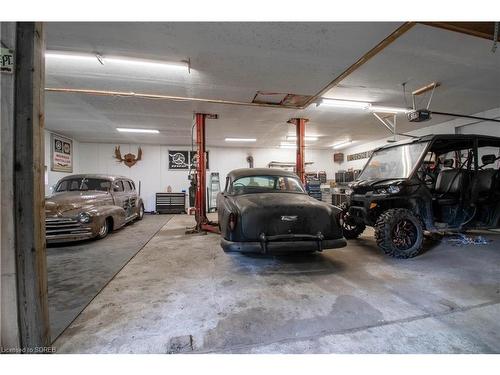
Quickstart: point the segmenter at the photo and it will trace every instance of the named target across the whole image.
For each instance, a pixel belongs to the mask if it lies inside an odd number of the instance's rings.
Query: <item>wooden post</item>
[[[1,180],[0,184],[1,198],[1,212],[0,216],[1,230],[0,256],[1,274],[0,291],[1,289],[0,310],[1,318],[0,322],[1,344],[2,348],[20,348],[20,342],[18,320],[17,285],[14,220],[13,214],[14,210],[14,186],[13,182],[14,158],[13,144],[14,140],[14,108],[15,74],[3,72],[0,76],[0,86],[1,142],[1,159],[0,170]],[[0,22],[0,34],[2,47],[11,50],[16,50],[16,22]]]
[[[44,118],[44,32],[42,23],[22,22],[17,24],[15,102],[14,165],[14,206],[15,240],[17,267],[19,329],[20,335],[21,347],[27,348],[50,346],[45,238],[44,207],[44,187],[43,183],[44,169],[44,142],[43,138]]]

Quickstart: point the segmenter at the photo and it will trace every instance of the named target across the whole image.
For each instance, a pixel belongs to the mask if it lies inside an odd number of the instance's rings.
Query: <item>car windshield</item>
[[[273,176],[268,175],[264,176],[247,176],[236,179],[231,186],[230,193],[235,194],[259,193],[266,192],[282,192],[305,193],[304,189],[298,178],[285,176]]]
[[[109,191],[111,187],[111,181],[105,179],[89,178],[68,178],[70,179],[65,179],[59,182],[56,188],[55,192],[80,191],[96,190],[99,191]]]
[[[361,174],[359,175],[358,180],[370,180],[387,179],[408,178],[415,167],[421,156],[427,147],[428,142],[420,142],[401,145],[379,150],[374,152]]]

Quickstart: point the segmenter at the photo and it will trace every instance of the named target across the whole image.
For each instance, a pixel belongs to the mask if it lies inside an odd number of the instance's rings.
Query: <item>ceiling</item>
[[[104,66],[95,59],[82,60],[46,58],[46,87],[107,90],[250,102],[258,91],[312,95],[316,93],[397,28],[399,23],[366,23],[46,23],[47,50],[89,54],[98,53],[104,57]],[[292,117],[306,117],[310,119],[305,133],[320,136],[319,140],[308,145],[312,148],[324,148],[348,138],[357,141],[368,141],[381,138],[389,132],[370,113],[360,110],[310,106],[305,110],[252,107],[193,102],[180,102],[46,92],[46,128],[85,142],[138,143],[186,145],[191,142],[191,129],[194,112],[218,113],[219,120],[207,120],[207,142],[209,146],[242,146],[225,143],[224,137],[258,138],[254,146],[277,147],[294,128],[285,122]],[[433,97],[431,108],[437,111],[471,114],[500,106],[500,53],[491,54],[491,41],[418,24],[328,92],[325,96],[345,99],[364,100],[383,105],[404,106],[401,82],[407,82],[407,90],[411,91],[433,81],[442,82]],[[192,71],[188,73],[186,66],[174,68],[107,63],[106,56],[116,56],[173,62],[190,59]],[[429,122],[417,125],[410,124],[400,115],[397,129],[402,132],[446,121],[446,117],[436,116]],[[161,130],[159,135],[122,134],[116,131],[117,127],[151,128]]]

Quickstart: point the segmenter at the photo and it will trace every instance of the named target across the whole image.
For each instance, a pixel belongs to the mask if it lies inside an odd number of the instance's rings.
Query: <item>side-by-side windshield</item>
[[[233,194],[243,194],[257,192],[287,192],[304,193],[304,190],[298,178],[282,176],[247,176],[245,177],[241,177],[235,180],[232,184],[229,192]]]
[[[397,178],[408,178],[428,145],[428,142],[420,142],[418,143],[406,144],[376,151],[369,160],[365,168],[358,178],[360,180],[386,179]]]

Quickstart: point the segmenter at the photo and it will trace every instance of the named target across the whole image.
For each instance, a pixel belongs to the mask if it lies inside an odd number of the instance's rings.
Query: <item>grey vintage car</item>
[[[225,190],[217,196],[217,207],[221,236],[221,247],[227,252],[273,253],[294,252],[312,252],[346,246],[346,241],[343,236],[340,221],[341,209],[310,197],[305,191],[301,182],[294,173],[275,169],[253,168],[234,170],[228,174]]]
[[[54,189],[53,194],[45,199],[46,231],[46,239],[48,243],[62,242],[96,238],[104,238],[111,231],[119,228],[132,220],[142,220],[144,213],[144,205],[136,190],[134,182],[130,179],[122,176],[94,175],[73,175],[60,179]]]

